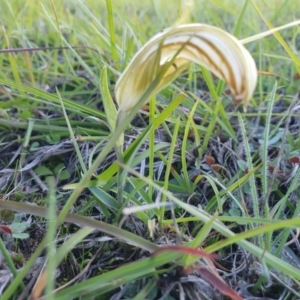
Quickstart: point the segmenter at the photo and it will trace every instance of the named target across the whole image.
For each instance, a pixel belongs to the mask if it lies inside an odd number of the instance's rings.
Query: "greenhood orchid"
[[[148,96],[145,103],[175,79],[185,69],[192,63],[196,63],[206,68],[229,85],[233,98],[235,104],[241,104],[246,108],[251,98],[255,88],[257,80],[257,71],[255,63],[252,57],[248,51],[239,40],[230,34],[223,30],[209,25],[201,24],[185,24],[177,27],[167,29],[162,32],[157,34],[144,45],[135,55],[117,82],[115,89],[116,100],[119,107],[119,112],[127,113],[136,106],[138,102],[157,76],[161,76],[159,81]]]

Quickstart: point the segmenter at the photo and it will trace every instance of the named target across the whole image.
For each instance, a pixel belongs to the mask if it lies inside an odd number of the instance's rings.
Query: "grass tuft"
[[[299,235],[300,221],[299,182],[300,178],[299,39],[300,16],[297,1],[170,1],[97,1],[93,0],[55,1],[6,1],[1,5],[0,65],[0,203],[0,298],[4,300],[19,299],[204,299],[300,299],[300,254]],[[130,112],[123,113],[116,105],[115,85],[133,56],[153,35],[168,27],[189,22],[218,26],[239,38],[254,58],[259,70],[258,83],[247,112],[234,105],[227,85],[204,68],[193,64],[156,96],[152,94],[182,49],[154,76],[153,81]],[[151,97],[150,105],[144,104]]]

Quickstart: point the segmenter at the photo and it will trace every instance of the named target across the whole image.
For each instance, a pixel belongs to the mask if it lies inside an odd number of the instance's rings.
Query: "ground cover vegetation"
[[[300,267],[299,218],[300,108],[299,104],[300,52],[299,10],[297,1],[212,0],[176,1],[96,0],[35,1],[3,0],[1,4],[0,66],[0,299],[261,299],[300,299]],[[130,97],[123,94],[130,88],[135,94],[135,85],[115,86],[134,55],[152,37],[164,29],[189,23],[203,23],[223,29],[238,38],[254,59],[258,72],[257,83],[246,109],[234,103],[234,90],[225,76],[229,71],[236,75],[235,70],[228,65],[223,77],[198,64],[188,64],[178,59],[192,40],[184,40],[152,78],[151,63],[135,80],[138,84],[149,72],[150,83],[129,109]],[[173,69],[172,83],[163,86],[159,93],[157,87]],[[279,29],[270,34],[263,34],[273,28]],[[127,112],[120,113],[117,102]],[[157,52],[162,53],[163,47],[158,44]],[[253,77],[248,73],[247,85]]]

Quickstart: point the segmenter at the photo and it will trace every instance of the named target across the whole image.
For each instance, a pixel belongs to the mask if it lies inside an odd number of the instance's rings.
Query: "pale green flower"
[[[257,71],[255,63],[251,55],[238,39],[221,29],[209,25],[201,24],[186,24],[176,27],[167,29],[156,35],[145,44],[135,55],[117,82],[115,89],[116,100],[119,107],[119,111],[128,112],[135,106],[141,97],[157,76],[162,73],[168,62],[172,61],[172,63],[164,74],[155,89],[153,89],[146,102],[174,80],[191,63],[197,63],[209,70],[215,75],[225,81],[230,87],[233,97],[234,102],[237,104],[243,103],[245,110],[251,98],[255,88],[257,80]]]

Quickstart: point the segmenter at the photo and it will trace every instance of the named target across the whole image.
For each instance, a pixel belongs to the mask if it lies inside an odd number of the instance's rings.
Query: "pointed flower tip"
[[[116,98],[120,110],[128,112],[135,107],[141,98],[144,97],[144,105],[152,97],[169,84],[191,63],[196,63],[205,67],[228,84],[236,100],[236,104],[243,103],[244,109],[245,110],[255,88],[257,79],[257,69],[254,60],[246,48],[235,37],[223,30],[209,25],[199,24],[185,24],[174,28],[168,29],[156,35],[151,39],[137,52],[117,82],[115,90]],[[156,78],[160,79],[153,84]],[[143,94],[147,91],[147,97]]]

